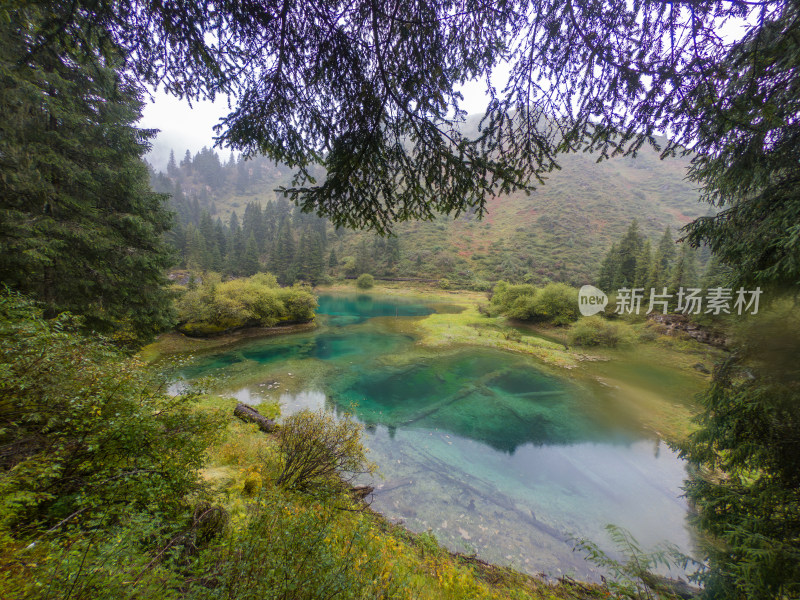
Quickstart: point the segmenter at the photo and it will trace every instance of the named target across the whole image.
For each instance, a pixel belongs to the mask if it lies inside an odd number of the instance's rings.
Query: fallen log
[[[372,486],[362,484],[350,486],[350,491],[353,496],[358,499],[364,499],[375,491]]]
[[[254,408],[242,403],[238,403],[234,410],[234,415],[244,422],[257,424],[259,428],[262,432],[269,433],[273,432],[277,426],[274,421],[262,415]]]

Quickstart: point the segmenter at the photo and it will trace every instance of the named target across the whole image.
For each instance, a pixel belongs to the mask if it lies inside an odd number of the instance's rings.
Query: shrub
[[[249,277],[222,282],[218,274],[210,273],[205,276],[202,284],[189,289],[178,299],[179,330],[188,335],[211,335],[247,326],[272,326],[282,322],[293,321],[306,322],[313,319],[317,303],[309,288],[299,285],[288,288],[281,288],[272,274],[262,273]]]
[[[285,488],[304,490],[309,489],[315,483],[334,484],[351,481],[356,475],[371,472],[376,468],[366,459],[366,450],[361,441],[361,427],[348,415],[338,419],[325,411],[313,412],[305,410],[288,417],[278,431],[278,445],[281,457],[281,469],[275,483]]]
[[[138,359],[124,358],[102,343],[72,332],[76,323],[67,313],[52,321],[45,320],[34,306],[16,295],[0,294],[0,447],[5,448],[0,459],[0,528],[6,523],[35,522],[47,527],[74,513],[93,522],[127,512],[126,503],[137,503],[165,513],[196,488],[207,446],[220,424],[207,414],[189,408],[193,397],[169,397],[161,393],[162,378],[145,368]],[[69,525],[80,522],[76,515]]]
[[[374,285],[374,278],[371,274],[363,273],[357,278],[356,284],[359,289],[371,289]]]
[[[625,324],[607,321],[598,315],[583,318],[571,326],[569,333],[569,342],[574,345],[581,346],[599,346],[614,347],[631,342],[633,337],[629,327]]]
[[[513,285],[501,280],[495,285],[491,300],[491,306],[492,312],[502,314],[510,318],[524,320],[530,320],[533,309],[533,300],[537,290],[531,285],[526,284],[518,285]]]
[[[230,536],[223,548],[206,556],[209,565],[208,576],[193,584],[189,597],[199,600],[216,600],[222,598],[279,598],[297,600],[315,600],[321,598],[355,599],[408,597],[410,590],[403,590],[404,585],[386,558],[367,521],[356,519],[351,524],[345,521],[344,513],[325,501],[312,503],[292,502],[276,491],[266,491],[251,506],[251,513],[244,527]],[[213,586],[206,582],[213,577]]]
[[[538,290],[529,284],[512,285],[502,280],[496,284],[491,301],[492,312],[514,319],[537,322],[548,322],[557,325],[565,325],[576,320],[578,315],[577,290],[561,283],[548,284],[543,288]]]
[[[563,283],[552,283],[539,290],[534,300],[531,320],[544,321],[557,325],[565,325],[578,320],[578,295],[577,290]]]
[[[196,395],[170,397],[163,393],[163,380],[138,360],[120,355],[104,342],[75,333],[77,322],[65,313],[48,322],[34,306],[18,296],[0,292],[0,471],[0,573],[0,598],[66,597],[106,599],[130,597],[133,580],[140,598],[174,597],[163,590],[171,575],[164,566],[174,556],[195,551],[209,540],[207,509],[193,519],[191,505],[204,495],[199,471],[204,465],[207,449],[224,426],[225,418],[191,406]]]
[[[440,289],[448,290],[452,288],[452,284],[449,279],[445,278],[443,278],[439,280],[438,285]]]

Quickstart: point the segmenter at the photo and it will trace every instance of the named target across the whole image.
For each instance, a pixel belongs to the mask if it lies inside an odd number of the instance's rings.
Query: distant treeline
[[[624,287],[651,289],[659,291],[666,287],[670,293],[674,293],[677,289],[698,286],[709,287],[724,284],[728,272],[713,258],[705,260],[705,269],[701,265],[700,258],[706,258],[707,249],[697,250],[684,243],[676,243],[669,228],[666,229],[655,247],[640,230],[638,222],[634,219],[621,239],[612,244],[601,265],[596,282],[601,289],[610,293]]]
[[[627,233],[613,244],[600,269],[571,273],[561,261],[550,266],[534,258],[547,239],[549,244],[554,225],[548,215],[499,239],[489,239],[487,247],[476,254],[457,250],[448,241],[450,235],[447,222],[415,223],[399,228],[396,237],[382,237],[374,234],[334,228],[327,220],[301,211],[281,196],[274,196],[272,189],[291,182],[291,170],[260,157],[244,160],[231,155],[226,162],[215,151],[205,148],[193,156],[187,151],[179,162],[172,153],[165,173],[151,173],[153,190],[170,195],[169,203],[177,222],[166,238],[177,251],[180,267],[198,271],[215,271],[227,276],[250,276],[260,272],[272,272],[281,284],[288,285],[301,281],[316,284],[332,278],[354,278],[365,272],[380,278],[444,280],[443,286],[489,291],[497,280],[538,285],[563,281],[578,286],[594,278],[602,289],[616,289],[625,285],[658,288],[705,277],[707,269],[714,268],[707,247],[696,250],[676,244],[668,228],[658,242],[650,241],[637,223],[632,223]],[[574,242],[554,240],[548,253],[555,255],[566,251],[576,254]],[[518,239],[524,229],[525,243]],[[497,237],[499,233],[487,231],[487,235]],[[474,215],[463,216],[470,222]]]
[[[156,191],[170,195],[169,203],[176,216],[175,226],[167,235],[168,242],[177,250],[180,266],[193,270],[218,272],[228,276],[249,276],[262,272],[273,273],[280,284],[287,285],[300,281],[317,284],[334,274],[354,276],[364,272],[387,272],[400,259],[398,238],[380,238],[376,245],[363,243],[356,248],[355,255],[339,260],[335,247],[344,231],[336,231],[327,220],[303,212],[282,198],[262,204],[252,201],[247,203],[241,217],[233,210],[223,220],[214,200],[218,191],[229,188],[248,189],[268,179],[274,183],[277,171],[263,161],[236,161],[233,157],[223,166],[215,152],[205,149],[192,158],[188,153],[178,166],[172,156],[166,173],[152,174],[152,185]]]

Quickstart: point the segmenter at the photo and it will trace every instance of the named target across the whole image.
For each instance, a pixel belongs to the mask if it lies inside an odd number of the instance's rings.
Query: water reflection
[[[208,374],[246,374],[250,384],[225,392],[251,405],[266,399],[280,401],[283,416],[304,409],[350,410],[365,426],[365,441],[384,478],[369,482],[377,487],[372,507],[420,532],[430,528],[450,548],[477,552],[484,558],[533,572],[569,573],[592,579],[592,567],[572,551],[571,535],[607,542],[604,524],[615,523],[630,530],[645,546],[666,539],[688,552],[691,540],[685,524],[686,506],[679,492],[686,473],[682,461],[665,445],[646,439],[638,422],[619,404],[565,379],[554,377],[518,355],[478,348],[431,352],[417,347],[413,337],[389,329],[384,316],[421,316],[433,310],[428,306],[372,297],[320,297],[320,312],[330,316],[319,331],[245,342],[227,351],[199,358],[182,373],[186,380]]]
[[[630,530],[646,548],[666,539],[688,552],[692,544],[685,525],[686,503],[678,491],[686,474],[682,461],[662,442],[641,439],[623,444],[586,441],[559,444],[519,443],[512,454],[472,436],[455,435],[451,428],[402,427],[375,422],[366,425],[364,438],[372,460],[379,464],[383,478],[363,481],[376,486],[372,507],[391,519],[400,520],[417,532],[432,529],[439,539],[453,549],[478,552],[484,558],[526,570],[558,575],[568,572],[589,580],[598,577],[592,566],[572,551],[574,537],[585,537],[611,548],[604,525],[612,522]],[[336,405],[323,391],[317,390],[279,396],[284,415],[304,409],[337,409]]]

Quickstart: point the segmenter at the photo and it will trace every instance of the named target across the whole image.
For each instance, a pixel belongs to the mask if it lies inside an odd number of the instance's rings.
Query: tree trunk
[[[239,402],[234,410],[234,415],[243,421],[249,423],[256,423],[261,431],[266,433],[270,433],[275,430],[277,426],[274,421],[262,415],[254,408]]]

